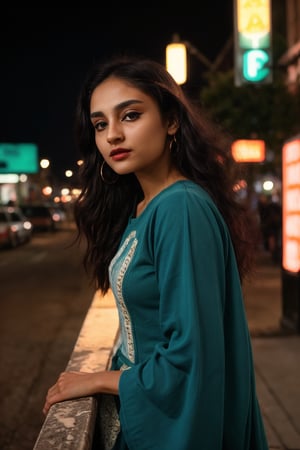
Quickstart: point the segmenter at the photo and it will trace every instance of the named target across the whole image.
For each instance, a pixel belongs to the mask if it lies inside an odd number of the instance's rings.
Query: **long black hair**
[[[205,115],[199,106],[186,96],[181,88],[162,65],[155,61],[133,57],[118,57],[100,65],[95,65],[87,76],[80,93],[77,106],[75,123],[76,139],[83,161],[79,174],[81,182],[81,193],[74,206],[74,213],[78,231],[77,238],[85,237],[86,247],[84,258],[84,266],[91,274],[99,289],[105,294],[109,288],[108,267],[118,248],[123,232],[136,205],[143,195],[141,188],[134,174],[117,176],[105,163],[105,178],[111,179],[111,183],[104,182],[100,175],[103,159],[95,143],[95,132],[90,119],[90,99],[95,88],[106,79],[111,76],[119,78],[148,95],[156,101],[163,119],[177,118],[179,126],[176,136],[176,151],[172,153],[175,165],[184,176],[202,186],[212,197],[223,216],[229,229],[235,250],[241,281],[250,270],[254,248],[252,230],[245,205],[238,199],[234,188],[238,179],[238,166],[232,158],[230,148],[231,139]]]

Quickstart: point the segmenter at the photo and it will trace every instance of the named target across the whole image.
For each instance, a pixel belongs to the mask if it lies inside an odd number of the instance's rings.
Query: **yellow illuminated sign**
[[[241,47],[246,48],[265,48],[270,46],[270,33],[271,29],[270,6],[270,0],[237,0],[237,30],[239,34],[239,42]]]
[[[285,270],[292,272],[300,272],[300,138],[289,141],[283,146],[282,155],[282,197],[283,209],[282,250],[282,265]]]

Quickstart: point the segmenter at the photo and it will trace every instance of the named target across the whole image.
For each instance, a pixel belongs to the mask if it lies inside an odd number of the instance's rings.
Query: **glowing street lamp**
[[[172,37],[172,42],[166,46],[166,69],[173,77],[178,84],[184,84],[187,80],[188,65],[187,60],[188,54],[196,58],[211,72],[215,72],[221,64],[225,56],[232,46],[232,37],[225,44],[223,48],[216,58],[214,62],[210,61],[202,52],[188,41],[187,40],[181,41],[179,36],[176,32]]]
[[[42,192],[45,196],[49,196],[51,195],[53,190],[51,186],[46,186],[42,188]]]
[[[73,175],[73,171],[71,170],[66,170],[65,172],[65,176],[68,178],[72,177]]]
[[[42,159],[40,162],[40,167],[44,169],[48,168],[50,165],[50,161],[47,159]]]
[[[166,48],[166,66],[167,70],[173,77],[178,84],[184,84],[187,79],[187,51],[185,43],[175,42],[171,42],[173,43],[168,44]]]

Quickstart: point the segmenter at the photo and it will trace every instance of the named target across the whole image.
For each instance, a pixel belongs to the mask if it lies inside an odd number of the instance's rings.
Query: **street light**
[[[173,77],[178,84],[184,84],[187,79],[187,52],[186,45],[183,43],[177,42],[177,34],[172,43],[168,44],[166,48],[166,66],[167,70]]]
[[[40,162],[40,167],[44,169],[48,168],[50,165],[50,161],[47,159],[42,159]]]
[[[167,70],[173,77],[178,84],[182,84],[186,82],[187,78],[187,53],[193,56],[197,59],[211,72],[215,72],[219,68],[228,52],[232,49],[233,43],[233,38],[230,37],[213,62],[208,59],[201,51],[188,41],[181,41],[179,35],[175,33],[172,38],[172,42],[166,46],[166,66]]]

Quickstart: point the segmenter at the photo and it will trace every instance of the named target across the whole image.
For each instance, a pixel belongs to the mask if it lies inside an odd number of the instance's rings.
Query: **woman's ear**
[[[179,127],[178,119],[176,118],[171,118],[169,121],[168,130],[168,134],[171,135],[175,135]]]

